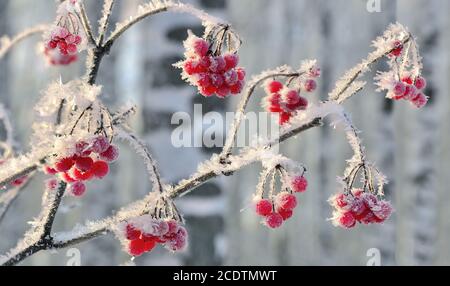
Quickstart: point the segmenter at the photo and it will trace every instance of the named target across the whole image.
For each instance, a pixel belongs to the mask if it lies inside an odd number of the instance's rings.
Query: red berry
[[[45,184],[47,189],[50,190],[55,190],[58,186],[58,180],[54,178],[52,178],[47,180],[46,179]]]
[[[104,136],[98,136],[94,141],[92,145],[92,151],[99,154],[105,151],[109,148],[110,144],[108,139]]]
[[[27,178],[27,176],[22,176],[24,177],[21,177],[11,182],[10,184],[15,187],[21,186],[25,181]]]
[[[74,164],[75,163],[73,159],[71,158],[63,158],[55,164],[55,169],[59,172],[66,172],[71,169],[71,168]]]
[[[283,221],[283,217],[280,214],[276,213],[272,213],[267,216],[266,215],[265,223],[268,227],[273,228],[277,228],[281,226]]]
[[[317,86],[316,81],[312,79],[309,79],[304,82],[304,87],[307,92],[311,92],[315,90]]]
[[[426,79],[420,76],[416,78],[415,83],[414,83],[417,89],[421,90],[425,88],[427,84]]]
[[[109,170],[109,164],[104,161],[95,161],[93,165],[91,171],[95,177],[96,176],[98,178],[102,178],[108,174]]]
[[[56,41],[52,40],[53,41],[48,42],[48,46],[50,49],[54,49],[56,48],[58,43]]]
[[[186,237],[182,235],[178,234],[173,238],[174,239],[169,240],[166,244],[169,249],[173,251],[180,251],[184,249],[187,243]]]
[[[74,44],[68,44],[67,47],[67,51],[69,54],[73,54],[77,53],[77,46]]]
[[[62,180],[63,180],[67,183],[71,183],[76,182],[76,180],[70,176],[67,172],[63,172],[61,176],[62,176]]]
[[[345,228],[351,228],[355,226],[356,222],[356,220],[352,213],[353,212],[348,211],[341,214],[338,220],[340,226],[344,227]]]
[[[283,84],[281,82],[273,80],[274,81],[269,81],[266,86],[266,89],[267,93],[276,93],[278,92],[283,88]]]
[[[226,62],[225,70],[227,70],[227,71],[236,67],[238,63],[239,59],[238,55],[236,54],[225,54],[224,56],[225,64]]]
[[[142,255],[145,251],[146,247],[145,243],[143,239],[135,239],[137,240],[132,240],[130,241],[128,250],[130,255],[134,256],[138,256]]]
[[[114,145],[110,145],[107,150],[103,152],[100,154],[100,158],[108,162],[112,162],[116,160],[117,159],[119,155],[119,151],[117,147]]]
[[[372,210],[375,216],[381,221],[383,221],[387,219],[391,215],[393,211],[392,207],[390,203],[386,201],[380,201],[377,205],[377,207]]]
[[[293,216],[293,211],[291,210],[289,210],[281,208],[277,210],[277,213],[280,214],[283,219],[284,220],[286,220]]]
[[[86,187],[85,184],[79,181],[72,183],[70,187],[70,191],[74,196],[78,197],[82,196],[85,192],[86,191]]]
[[[291,210],[294,209],[297,205],[297,200],[295,196],[294,195],[287,192],[282,192],[278,194],[276,198],[276,204],[277,208],[282,208],[287,210]]]
[[[76,34],[74,43],[77,45],[79,45],[80,44],[82,40],[81,36],[77,35]]]
[[[292,113],[285,112],[281,112],[279,118],[279,124],[282,125],[283,125],[289,121],[292,115],[290,114]]]
[[[428,98],[422,93],[418,93],[411,101],[417,108],[421,108],[425,106],[428,100]]]
[[[214,94],[217,90],[217,88],[215,86],[211,85],[209,86],[204,86],[200,88],[200,92],[203,96],[208,97]]]
[[[140,230],[136,228],[131,224],[127,224],[126,227],[126,238],[129,240],[135,240],[140,238],[141,234],[142,234]]]
[[[308,183],[305,177],[303,176],[295,176],[291,183],[293,191],[296,192],[302,193],[302,192],[306,191],[308,184]]]
[[[209,68],[211,72],[216,73],[222,72],[224,71],[226,67],[226,63],[224,57],[220,56],[217,56],[212,58],[210,67]]]
[[[90,157],[78,157],[77,159],[76,157],[75,164],[76,168],[80,170],[81,171],[85,172],[91,169],[94,162],[92,158]]]
[[[304,97],[300,96],[299,99],[299,101],[297,105],[297,108],[301,110],[305,110],[307,108],[308,104],[308,100]]]
[[[211,74],[210,76],[211,84],[217,88],[219,88],[224,82],[224,77],[220,74]]]
[[[396,82],[394,85],[392,92],[397,96],[402,96],[405,94],[406,88],[405,84],[401,82]]]
[[[236,70],[238,77],[239,80],[242,81],[244,80],[246,73],[244,69],[242,68],[237,68]]]
[[[403,96],[403,98],[407,100],[411,100],[413,98],[417,95],[417,89],[412,85],[407,85],[405,88],[405,92]]]
[[[341,209],[347,206],[348,205],[347,196],[342,193],[340,193],[336,195],[332,198],[332,204],[336,207]]]
[[[58,171],[53,168],[49,167],[50,166],[45,166],[44,168],[44,172],[47,174],[52,175],[56,174]]]
[[[192,75],[196,73],[197,73],[197,67],[193,60],[186,60],[183,65],[183,69],[188,75]]]
[[[92,171],[90,170],[89,170],[85,172],[78,170],[80,169],[74,168],[71,171],[71,175],[72,175],[74,179],[79,180],[85,181],[89,180],[94,176]]]
[[[203,56],[207,55],[209,49],[209,45],[208,42],[203,39],[197,38],[193,43],[193,48],[195,52],[198,56]]]
[[[359,220],[366,216],[369,211],[370,213],[370,210],[366,205],[362,199],[356,198],[355,198],[351,204],[350,207],[350,209],[355,219]]]
[[[168,230],[168,231],[166,235],[168,235],[173,234],[178,232],[179,228],[178,222],[174,220],[169,220],[168,222],[167,220]]]
[[[402,78],[402,82],[403,82],[410,85],[413,84],[413,79],[409,76],[405,76]]]
[[[392,57],[396,57],[400,56],[403,50],[403,45],[401,41],[396,40],[393,44],[393,49],[389,55]]]
[[[269,200],[265,199],[260,199],[262,200],[257,201],[256,206],[256,213],[261,216],[266,216],[272,213],[272,204]]]
[[[230,91],[230,88],[225,84],[224,84],[218,88],[216,92],[217,96],[221,98],[223,98],[229,95]]]
[[[145,241],[144,244],[144,252],[148,252],[150,251],[156,246],[157,242],[156,240],[151,240],[149,241]]]
[[[229,70],[231,71],[227,71],[224,75],[224,78],[227,85],[230,86],[234,85],[238,82],[238,78],[237,73],[235,70]]]
[[[204,87],[209,86],[211,85],[211,81],[208,73],[201,73],[197,75],[197,83],[200,87]]]
[[[240,80],[234,85],[230,86],[230,92],[233,94],[239,94],[242,90],[244,85],[242,80]]]
[[[293,90],[291,90],[287,92],[285,96],[286,104],[289,105],[294,105],[298,103],[300,99],[299,100],[299,95],[297,91]]]

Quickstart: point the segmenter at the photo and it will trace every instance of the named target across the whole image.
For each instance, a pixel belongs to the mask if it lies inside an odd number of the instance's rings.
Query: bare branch
[[[96,45],[96,42],[94,36],[93,37],[92,27],[88,18],[84,4],[81,1],[80,6],[80,12],[79,17],[89,41],[92,45]]]
[[[99,33],[97,42],[97,46],[101,46],[103,43],[104,38],[108,28],[110,16],[111,16],[113,7],[115,2],[115,0],[104,0],[103,11],[102,13],[103,15],[99,22]]]
[[[12,38],[5,36],[0,39],[0,59],[2,59],[7,53],[12,48],[17,44],[23,40],[31,36],[45,32],[49,27],[49,25],[47,24],[41,24],[26,30],[18,34]]]

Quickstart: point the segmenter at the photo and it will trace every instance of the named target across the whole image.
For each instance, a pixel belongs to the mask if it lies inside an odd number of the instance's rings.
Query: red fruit
[[[211,72],[217,73],[222,72],[224,71],[226,67],[226,63],[224,57],[220,56],[217,56],[212,58],[210,67],[209,68]]]
[[[238,78],[237,73],[235,70],[229,70],[231,71],[227,71],[224,75],[224,78],[227,85],[230,86],[234,85],[238,82]]]
[[[400,56],[403,50],[403,45],[401,41],[396,40],[393,44],[393,48],[394,48],[390,53],[389,55],[392,57],[396,57]]]
[[[239,94],[242,90],[244,85],[242,80],[240,80],[234,85],[230,86],[230,92],[233,94]],[[239,73],[238,74],[239,76]]]
[[[238,77],[239,80],[242,81],[244,80],[246,73],[244,69],[242,68],[236,68],[236,70]]]
[[[71,183],[76,182],[76,180],[70,176],[67,172],[63,173],[62,174],[62,180],[63,180],[67,183]]]
[[[76,168],[80,170],[81,171],[85,172],[91,169],[94,162],[92,158],[90,157],[78,157],[77,159],[76,157],[75,164]]]
[[[377,206],[377,207],[372,210],[374,214],[379,220],[379,221],[383,221],[387,219],[391,215],[393,211],[392,207],[390,203],[386,201],[380,201]]]
[[[108,174],[109,170],[109,164],[104,161],[95,161],[91,169],[92,174],[98,178],[102,178]]]
[[[199,59],[198,62],[199,67],[198,68],[198,72],[207,72],[211,64],[211,60],[209,56],[204,56]]]
[[[362,189],[354,189],[352,192],[353,195],[358,198],[361,197],[362,193],[363,195],[364,193]]]
[[[393,90],[392,90],[395,95],[403,97],[404,93],[405,95],[406,88],[405,84],[401,82],[396,82],[394,85]]]
[[[351,228],[355,226],[356,222],[356,220],[352,212],[348,211],[341,214],[338,220],[340,226],[344,227],[345,228]]]
[[[169,220],[168,222],[167,220],[168,230],[168,231],[166,235],[168,235],[173,234],[178,232],[179,228],[178,222],[174,220]]]
[[[332,200],[333,205],[334,205],[338,208],[344,208],[348,205],[347,196],[342,193],[338,193],[340,194],[335,195]]]
[[[302,193],[302,192],[306,191],[308,184],[308,183],[305,177],[301,176],[295,176],[291,183],[293,191],[296,192]]]
[[[204,86],[200,88],[200,92],[203,96],[208,97],[214,94],[217,90],[217,88],[215,86],[211,85],[209,86]]]
[[[410,85],[413,84],[413,79],[409,76],[405,76],[402,78],[402,82],[403,82]]]
[[[192,75],[199,72],[197,66],[198,64],[193,61],[195,60],[186,60],[183,65],[183,69],[188,75]]]
[[[280,214],[276,213],[272,213],[267,216],[266,217],[265,223],[268,227],[273,228],[277,228],[281,226],[283,221],[283,217]]]
[[[138,256],[142,255],[145,251],[146,247],[145,243],[143,239],[138,239],[134,240],[131,240],[129,246],[128,250],[130,255],[134,256]]]
[[[307,108],[308,104],[308,100],[304,97],[300,96],[299,99],[299,101],[297,105],[297,108],[301,110],[305,110]]]
[[[294,105],[298,103],[300,99],[299,98],[299,94],[298,92],[294,90],[291,90],[287,92],[285,96],[286,104],[289,105]]]
[[[274,113],[278,113],[283,111],[283,110],[280,105],[273,105],[269,106],[269,111]]]
[[[178,234],[173,238],[174,239],[169,240],[166,244],[169,249],[173,251],[180,251],[184,249],[187,243],[186,237],[182,235]]]
[[[67,43],[65,41],[61,40],[62,41],[59,41],[57,45],[61,52],[67,50]]]
[[[280,214],[283,219],[284,220],[286,220],[293,216],[293,212],[292,210],[288,210],[281,208],[277,210],[278,214]]]
[[[239,59],[239,58],[237,54],[225,54],[223,58],[224,58],[226,64],[225,69],[225,70],[229,70],[235,68],[237,66]]]
[[[70,187],[70,191],[74,196],[78,197],[82,196],[85,192],[86,191],[86,187],[83,182],[78,181],[76,182],[74,182]]]
[[[81,36],[77,35],[76,34],[74,43],[77,45],[79,45],[80,44],[82,40]]]
[[[266,91],[269,93],[276,93],[280,91],[283,87],[283,84],[281,82],[273,80],[273,81],[268,82],[266,86]]]
[[[304,82],[304,88],[307,92],[311,92],[315,90],[317,86],[316,81],[312,79],[309,79]]]
[[[295,208],[297,205],[297,200],[295,196],[294,195],[287,192],[281,192],[283,193],[279,193],[276,198],[276,204],[277,208],[282,208],[287,210],[291,210]]]
[[[25,181],[27,178],[27,176],[22,176],[24,177],[21,177],[11,182],[10,184],[15,187],[21,186]]]
[[[98,136],[94,141],[92,145],[92,151],[99,154],[105,151],[109,148],[110,144],[108,139],[104,136]]]
[[[126,238],[129,240],[135,240],[140,238],[141,234],[142,234],[140,230],[136,228],[131,224],[127,224],[126,227]]]
[[[364,224],[369,224],[377,222],[377,218],[376,217],[373,213],[373,212],[369,211],[371,212],[367,212],[365,216],[360,219],[360,222]]]
[[[411,85],[407,85],[405,89],[405,92],[403,98],[407,100],[411,100],[413,98],[417,95],[417,90],[415,86]]]
[[[103,152],[100,154],[100,158],[108,162],[112,162],[116,160],[117,159],[119,155],[119,151],[117,147],[114,145],[110,145],[107,150]]]
[[[417,89],[421,90],[425,88],[427,84],[426,79],[420,76],[416,78],[415,83],[414,83]]]
[[[216,93],[218,97],[223,98],[229,95],[230,91],[230,88],[225,84],[222,85],[222,86],[217,89]]]
[[[197,75],[199,76],[198,77],[197,84],[202,87],[209,86],[211,85],[211,81],[208,73],[201,73]]]
[[[292,115],[290,114],[292,113],[285,112],[281,112],[279,118],[279,124],[282,125],[283,125],[289,121]]]
[[[208,42],[203,39],[199,39],[196,39],[193,44],[193,48],[196,54],[201,57],[207,55],[209,49],[209,45]]]
[[[69,54],[73,54],[77,53],[77,46],[74,44],[71,44],[67,45],[67,51]]]
[[[220,74],[211,74],[210,76],[211,84],[217,88],[221,87],[223,85],[224,81],[224,77]]]
[[[145,241],[144,244],[144,252],[148,252],[150,251],[156,246],[157,242],[156,240],[152,240],[150,241]]]
[[[256,206],[256,213],[261,216],[266,216],[272,213],[272,204],[269,200],[265,199],[260,199],[262,200],[257,201]]]
[[[358,199],[356,197],[352,203],[351,202],[350,209],[355,219],[359,220],[363,218],[371,211],[366,205],[362,199]]]
[[[145,242],[157,241],[158,239],[158,237],[152,234],[144,233],[142,233],[142,238],[144,241]]]
[[[63,158],[55,164],[55,169],[59,172],[66,172],[71,169],[71,168],[74,164],[75,163],[73,159],[71,158]]]
[[[50,190],[55,190],[58,186],[58,180],[54,178],[52,178],[47,180],[46,179],[45,184],[47,189]]]
[[[52,175],[56,174],[58,171],[53,168],[49,167],[50,166],[45,166],[44,168],[44,172],[47,174]]]
[[[53,41],[48,42],[48,46],[50,49],[54,49],[56,48],[58,43],[56,41],[52,40]]]
[[[85,181],[89,180],[94,176],[91,170],[85,171],[87,172],[83,172],[76,168],[73,168],[71,172],[71,176],[72,175],[74,179],[79,180]]]
[[[411,101],[417,108],[421,108],[425,106],[428,101],[428,98],[422,93],[418,93]]]

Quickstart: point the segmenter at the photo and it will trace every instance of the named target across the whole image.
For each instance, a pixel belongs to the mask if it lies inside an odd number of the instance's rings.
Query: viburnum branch
[[[92,27],[88,18],[84,4],[84,3],[81,2],[80,4],[79,2],[80,12],[79,16],[84,29],[86,34],[88,38],[89,43],[93,45],[96,45],[96,41],[93,35]]]
[[[10,207],[22,192],[24,188],[26,188],[33,177],[35,173],[30,173],[24,181],[20,186],[17,186],[7,191],[0,195],[0,205],[1,203],[0,212],[0,223],[2,222],[4,218]]]
[[[115,0],[104,0],[103,9],[102,13],[103,15],[99,22],[99,33],[97,42],[97,46],[99,46],[103,45],[103,41],[108,28],[110,17],[111,16]]]
[[[27,38],[37,34],[41,34],[46,31],[48,30],[49,25],[47,24],[41,24],[26,30],[18,34],[12,38],[11,38],[7,36],[3,36],[0,40],[0,59],[2,59],[15,45],[19,43],[23,40]]]

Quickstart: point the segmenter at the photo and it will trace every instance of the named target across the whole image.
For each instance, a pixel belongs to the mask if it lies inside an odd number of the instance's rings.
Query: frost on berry
[[[296,197],[288,192],[280,192],[276,197],[276,204],[277,208],[280,208],[288,210],[293,210],[297,205],[297,201]]]
[[[79,181],[77,181],[75,182],[69,186],[69,189],[72,195],[78,197],[82,196],[85,192],[86,191],[86,187],[85,184]]]
[[[68,65],[78,60],[78,53],[86,48],[86,37],[80,19],[77,14],[78,13],[76,5],[71,4],[71,1],[78,2],[74,0],[64,1],[59,5],[57,12],[57,18],[51,28],[44,36],[44,40],[45,44],[44,49],[44,53],[51,65]]]
[[[270,228],[277,228],[281,226],[283,222],[283,218],[280,214],[273,212],[275,213],[272,213],[267,216],[266,215],[265,224]]]
[[[91,146],[92,151],[98,154],[105,152],[110,146],[109,139],[104,136],[97,136],[99,137],[95,138],[92,144],[92,148]]]
[[[94,162],[91,169],[92,174],[98,178],[102,178],[108,174],[109,170],[109,166],[107,162],[98,160],[100,161],[98,161]]]
[[[255,205],[256,209],[256,213],[261,216],[265,216],[269,215],[272,211],[272,204],[269,200],[265,199],[259,199],[261,200],[257,200]]]
[[[119,154],[119,150],[116,146],[112,145],[110,145],[105,151],[100,154],[100,158],[108,162],[113,162],[118,159]]]
[[[45,181],[45,185],[46,189],[51,190],[55,190],[58,186],[58,180],[54,178],[50,178]]]
[[[302,192],[306,191],[308,184],[308,183],[305,177],[303,176],[297,176],[293,178],[291,182],[292,188],[294,192],[302,193]]]
[[[205,40],[195,36],[190,30],[188,37],[184,42],[185,52],[185,60],[174,65],[182,70],[182,78],[198,88],[199,93],[206,97],[214,95],[220,98],[224,98],[232,94],[238,94],[243,90],[245,73],[241,67],[237,67],[239,60],[238,54],[232,53],[226,53],[222,54],[220,50],[214,53],[210,48],[211,45]]]

